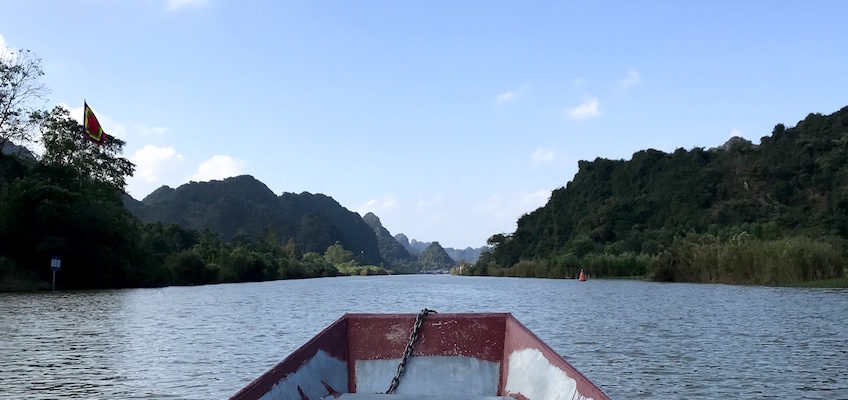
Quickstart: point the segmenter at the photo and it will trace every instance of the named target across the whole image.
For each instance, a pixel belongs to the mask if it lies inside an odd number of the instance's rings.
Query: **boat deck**
[[[395,400],[417,400],[440,399],[444,399],[446,395],[439,395],[387,394],[348,393],[339,395],[339,397],[328,396],[323,399],[328,400],[333,400],[337,399],[348,400],[386,400],[390,399]],[[472,395],[462,396],[463,395],[457,396],[451,395],[450,398],[457,400],[493,400],[504,399],[515,400],[511,397],[493,396],[476,396]]]
[[[385,394],[397,372],[417,318],[415,314],[347,314],[326,328],[303,346],[233,396],[230,400],[321,399],[387,399],[412,400],[439,399],[559,399],[604,400],[609,398],[593,384],[513,317],[504,313],[474,313],[452,314],[428,314],[421,322],[413,348],[397,387],[391,395]]]

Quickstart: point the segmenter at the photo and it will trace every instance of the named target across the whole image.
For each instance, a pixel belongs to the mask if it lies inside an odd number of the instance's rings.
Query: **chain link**
[[[398,366],[396,374],[392,381],[390,386],[386,393],[387,394],[392,394],[397,387],[400,379],[404,371],[406,363],[413,351],[414,344],[418,338],[420,328],[423,322],[425,316],[431,313],[436,313],[436,311],[424,308],[417,316],[411,333],[401,361]]]

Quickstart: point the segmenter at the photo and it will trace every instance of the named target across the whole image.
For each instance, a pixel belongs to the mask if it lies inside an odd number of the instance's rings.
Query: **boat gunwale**
[[[327,336],[342,325],[346,335],[348,319],[345,314],[317,333],[305,343],[293,351],[281,361],[280,361],[254,379],[240,390],[230,397],[230,400],[258,399],[268,392],[280,381],[292,373],[296,372],[301,366],[318,352],[320,342],[326,341]],[[347,352],[347,344],[345,340],[343,353]],[[344,358],[347,358],[345,353]]]
[[[327,352],[331,356],[340,358],[348,364],[348,385],[353,387],[350,375],[352,375],[349,344],[350,336],[350,323],[359,319],[383,320],[388,319],[409,319],[412,324],[417,314],[410,313],[346,313],[316,334],[282,360],[253,380],[232,396],[230,400],[258,399],[272,390],[275,385],[297,370],[320,350]],[[468,313],[433,313],[426,320],[438,319],[503,318],[504,328],[502,340],[503,348],[499,375],[498,392],[507,395],[506,387],[508,375],[509,357],[512,352],[528,349],[535,349],[541,352],[545,359],[553,366],[575,381],[582,395],[588,395],[597,400],[608,399],[602,390],[514,316],[508,312],[472,312]],[[337,335],[339,340],[332,340]]]

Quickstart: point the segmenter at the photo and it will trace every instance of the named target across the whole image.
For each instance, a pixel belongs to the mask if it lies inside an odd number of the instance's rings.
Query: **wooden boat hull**
[[[605,394],[508,313],[480,313],[476,314],[432,314],[425,317],[411,357],[393,395],[380,394],[387,390],[400,362],[416,317],[412,314],[346,314],[278,364],[234,395],[231,399],[313,399],[331,398],[354,399],[496,398],[505,396],[522,399],[608,399]]]

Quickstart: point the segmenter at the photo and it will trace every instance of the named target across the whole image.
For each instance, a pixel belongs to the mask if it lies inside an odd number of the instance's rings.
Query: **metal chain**
[[[397,387],[400,379],[404,371],[407,360],[411,356],[415,342],[418,338],[419,331],[422,323],[425,316],[431,313],[436,313],[436,311],[424,308],[417,316],[401,361],[398,366],[396,374],[392,381],[390,386],[386,393],[387,394],[392,394]]]

